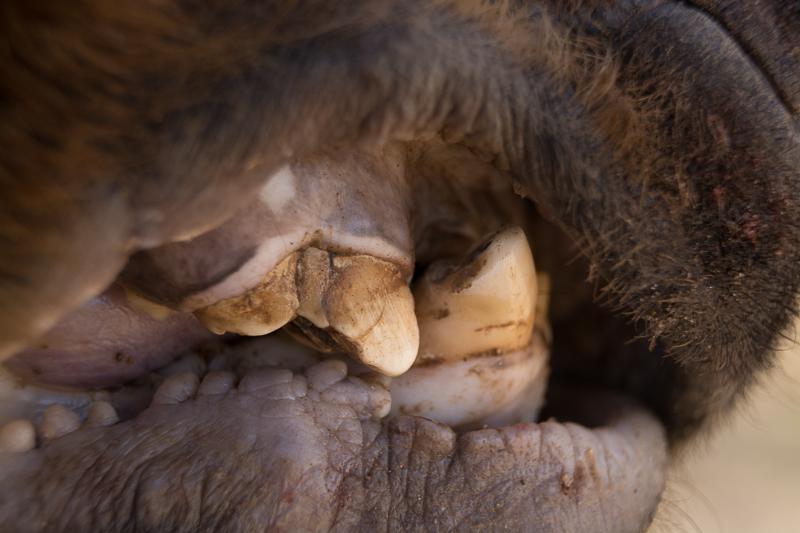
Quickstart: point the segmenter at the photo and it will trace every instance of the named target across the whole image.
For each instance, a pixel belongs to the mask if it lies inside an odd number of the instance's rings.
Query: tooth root
[[[240,295],[220,301],[194,312],[197,317],[210,331],[219,334],[230,332],[250,336],[266,335],[280,328],[293,319],[299,305],[295,283],[297,264],[299,253],[295,252],[285,258],[263,278],[260,284]]]
[[[301,304],[298,310],[298,315],[320,330],[317,336],[299,320],[297,324],[309,334],[317,348],[345,351],[365,365],[381,373],[392,376],[400,375],[412,365],[416,357],[419,343],[419,333],[414,311],[414,301],[400,267],[391,262],[365,255],[337,256],[309,249],[301,261],[302,267],[298,284]]]
[[[23,419],[11,421],[0,427],[0,453],[19,453],[31,450],[35,447],[36,441],[36,432],[33,424],[29,420]]]
[[[49,406],[44,410],[40,426],[40,434],[44,440],[50,440],[64,436],[78,429],[81,422],[77,414],[68,408],[58,404],[54,404]]]
[[[420,332],[420,346],[418,363],[462,360],[471,356],[484,353],[503,353],[523,348],[530,343],[537,299],[537,280],[532,254],[524,232],[518,228],[509,228],[489,238],[459,265],[442,262],[432,264],[414,287],[414,297]]]
[[[85,425],[89,427],[102,427],[114,425],[119,421],[119,418],[115,408],[108,401],[95,401],[88,408]]]

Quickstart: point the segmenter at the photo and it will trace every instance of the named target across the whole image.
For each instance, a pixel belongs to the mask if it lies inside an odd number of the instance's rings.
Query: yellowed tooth
[[[336,255],[310,248],[303,259],[298,283],[300,304],[298,314],[316,328],[316,332],[307,326],[299,325],[318,348],[345,351],[362,363],[379,372],[392,376],[403,374],[413,363],[417,353],[419,336],[412,294],[399,267],[391,262],[365,255]]]
[[[537,304],[543,307],[547,303],[537,298],[537,278],[532,255],[525,234],[519,228],[510,228],[495,234],[479,246],[461,263],[433,263],[413,287],[420,333],[420,348],[417,362],[406,374],[392,380],[392,413],[422,416],[465,429],[487,425],[500,426],[535,419],[543,399],[547,375],[547,347],[542,336],[533,332]]]
[[[417,353],[419,338],[413,298],[400,266],[389,261],[366,255],[341,255],[311,247],[291,254],[279,263],[258,286],[239,296],[218,302],[195,312],[196,316],[211,330],[217,333],[231,332],[251,336],[266,335],[298,317],[295,327],[303,332],[304,340],[319,350],[346,352],[367,366],[387,375],[398,375],[406,371],[414,361]]]
[[[532,254],[525,233],[520,228],[508,228],[496,234],[477,247],[461,264],[442,262],[432,264],[413,288],[420,333],[419,363],[446,361],[458,361],[474,355],[489,353],[504,353],[520,349],[530,344],[537,300],[537,278]]]
[[[196,311],[195,314],[210,331],[219,334],[229,332],[251,336],[265,335],[278,329],[294,318],[299,304],[295,282],[299,252],[294,252],[286,257],[272,270],[267,274],[259,285],[240,295],[220,301]]]

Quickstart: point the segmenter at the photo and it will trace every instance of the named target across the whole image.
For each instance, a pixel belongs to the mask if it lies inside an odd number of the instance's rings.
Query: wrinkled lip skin
[[[5,37],[0,69],[0,354],[5,358],[40,339],[60,319],[114,282],[131,255],[202,235],[239,212],[286,162],[325,151],[376,150],[392,142],[453,144],[492,168],[532,205],[531,215],[543,219],[531,242],[557,252],[536,257],[537,265],[553,275],[553,294],[585,293],[552,310],[551,378],[543,421],[462,432],[415,415],[386,417],[386,382],[377,376],[348,377],[340,366],[251,370],[230,383],[217,379],[212,386],[176,380],[136,416],[112,425],[87,426],[22,453],[0,453],[0,529],[12,531],[168,531],[500,529],[548,531],[638,531],[648,527],[658,502],[669,460],[689,438],[721,418],[771,364],[776,340],[793,315],[800,274],[798,110],[800,13],[788,2],[737,3],[632,1],[519,2],[509,6],[468,0],[339,2],[84,2],[79,5],[37,5],[11,0],[0,7],[0,31]]]

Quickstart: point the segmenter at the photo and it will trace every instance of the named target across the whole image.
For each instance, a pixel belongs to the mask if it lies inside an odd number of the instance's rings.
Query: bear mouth
[[[601,511],[616,531],[644,527],[652,517],[664,483],[668,447],[660,409],[670,396],[673,378],[671,362],[637,336],[624,314],[599,303],[598,284],[576,243],[513,192],[509,178],[467,149],[432,139],[344,155],[325,153],[293,162],[267,179],[257,199],[227,221],[199,235],[135,254],[112,287],[65,318],[33,346],[4,363],[1,443],[10,478],[29,483],[46,524],[62,527],[92,523],[121,528],[120,517],[145,514],[155,528],[177,528],[176,517],[209,503],[192,501],[178,513],[157,498],[168,489],[191,492],[196,482],[183,479],[189,471],[218,475],[209,458],[225,463],[232,485],[251,452],[239,450],[240,441],[273,444],[288,426],[268,423],[253,429],[253,416],[278,402],[314,402],[349,409],[347,415],[385,435],[385,453],[413,453],[432,444],[424,436],[410,443],[397,437],[424,426],[447,458],[479,463],[492,471],[476,478],[499,510],[536,501],[534,515],[545,530],[562,522],[578,527]],[[282,503],[272,510],[239,501],[224,489],[217,504],[226,516],[261,516],[262,523],[277,527],[298,508],[321,505],[330,494],[310,481],[307,498],[287,498],[283,488],[273,489]],[[443,507],[440,516],[460,517],[473,525],[488,524],[484,499],[443,477],[443,491],[460,502],[458,509]],[[260,464],[246,475],[279,485],[282,470]],[[302,438],[283,449],[283,461],[304,461]],[[52,516],[53,501],[87,507],[65,516]],[[341,472],[350,461],[329,452],[326,467]],[[142,464],[166,469],[143,487]],[[516,457],[514,465],[496,458],[504,452]],[[98,518],[97,499],[109,506]],[[373,451],[363,444],[357,452],[366,457]],[[313,527],[331,524],[319,516]],[[370,515],[366,503],[356,515]],[[408,475],[426,477],[409,466]]]

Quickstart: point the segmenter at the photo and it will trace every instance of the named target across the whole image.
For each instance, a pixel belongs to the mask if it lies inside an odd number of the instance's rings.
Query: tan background
[[[800,533],[800,344],[787,342],[780,354],[780,366],[753,394],[748,406],[708,440],[697,445],[682,464],[673,470],[665,497],[655,521],[648,533],[687,532],[720,533]]]

